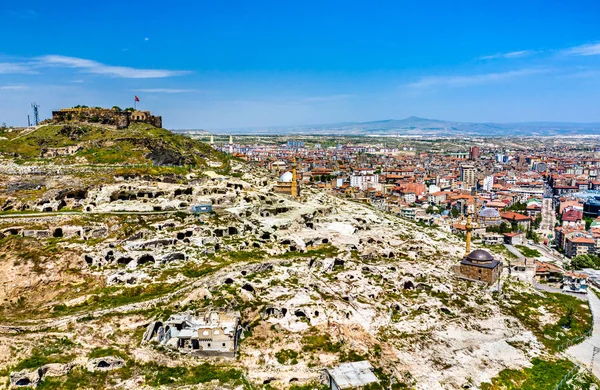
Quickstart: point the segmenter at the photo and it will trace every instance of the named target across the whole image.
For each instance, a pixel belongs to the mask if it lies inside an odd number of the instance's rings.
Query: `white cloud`
[[[6,86],[0,86],[0,91],[11,91],[24,90],[29,88],[28,86],[20,85],[10,85]]]
[[[503,58],[516,58],[523,57],[531,55],[538,53],[538,51],[530,50],[523,50],[521,51],[516,51],[504,53],[500,53],[492,55],[480,57],[480,59],[485,60]]]
[[[573,47],[563,50],[563,54],[572,55],[587,56],[596,55],[600,55],[600,43],[595,43],[591,44],[587,44]]]
[[[140,69],[129,67],[107,65],[92,60],[58,55],[48,55],[36,58],[41,66],[59,66],[80,69],[85,72],[123,78],[164,78],[189,74],[189,71],[178,71],[159,69]]]
[[[0,74],[32,74],[37,73],[28,66],[26,64],[18,63],[0,63]]]
[[[502,53],[479,57],[480,60],[487,60],[505,58],[507,59],[524,57],[542,53],[549,54],[560,54],[572,56],[587,56],[600,55],[600,41],[595,43],[592,43],[575,46],[564,49],[544,50],[525,50]]]
[[[149,93],[159,93],[174,94],[181,93],[194,92],[197,90],[189,89],[182,89],[160,88],[153,88],[151,89],[139,89],[135,90],[136,92]]]
[[[144,41],[149,41],[149,39],[150,38],[146,37],[145,36]]]
[[[548,72],[548,69],[535,68],[504,72],[459,76],[430,76],[424,77],[415,82],[407,84],[408,87],[416,89],[425,89],[435,87],[462,87],[503,81],[525,76]]]

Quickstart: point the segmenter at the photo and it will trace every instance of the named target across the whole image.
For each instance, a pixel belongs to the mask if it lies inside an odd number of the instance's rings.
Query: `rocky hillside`
[[[158,129],[139,129],[117,134],[94,128],[81,134],[65,127],[48,127],[12,140],[19,158],[29,157],[34,163],[10,162],[0,167],[0,389],[20,384],[45,389],[289,389],[293,390],[326,389],[320,382],[321,369],[368,359],[379,382],[370,389],[552,389],[574,366],[561,352],[564,345],[591,330],[591,315],[587,303],[571,296],[538,292],[514,275],[503,275],[502,291],[456,278],[453,268],[465,251],[461,238],[316,189],[304,188],[301,200],[274,193],[275,176],[241,163],[229,163],[217,172],[205,167],[170,176],[100,174],[85,164],[56,164],[86,158],[96,141],[108,150],[126,145],[149,165],[151,150],[144,141],[186,154],[183,145],[195,146],[208,166],[219,166],[218,154],[186,139]],[[200,356],[167,348],[143,337],[148,328],[175,313],[198,313],[210,308],[234,311],[240,313],[240,339],[235,358]],[[41,158],[25,146],[41,151],[56,136],[84,144],[74,155]],[[571,389],[598,388],[583,370],[571,378]],[[212,212],[191,214],[190,205],[211,204]],[[501,246],[491,249],[495,256],[507,263],[511,256]]]
[[[56,163],[136,165],[175,166],[187,166],[198,167],[205,166],[207,160],[224,161],[224,156],[206,144],[193,140],[188,137],[146,124],[136,123],[125,129],[117,130],[95,125],[85,124],[48,125],[39,127],[33,131],[11,132],[7,131],[0,133],[0,154],[5,157],[14,158],[24,161],[31,161],[41,159],[51,160]]]

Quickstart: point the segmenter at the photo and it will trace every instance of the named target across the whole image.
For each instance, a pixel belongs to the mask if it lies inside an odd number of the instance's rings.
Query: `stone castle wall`
[[[119,111],[111,109],[97,108],[69,108],[52,112],[52,123],[59,124],[59,123],[78,122],[97,123],[109,126],[114,126],[118,129],[122,129],[127,128],[133,122],[147,123],[159,128],[162,128],[162,117],[153,115],[148,111]]]

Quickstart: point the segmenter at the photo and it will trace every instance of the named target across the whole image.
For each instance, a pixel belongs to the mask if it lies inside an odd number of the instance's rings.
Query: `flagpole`
[[[137,110],[137,100],[134,96],[134,110]]]

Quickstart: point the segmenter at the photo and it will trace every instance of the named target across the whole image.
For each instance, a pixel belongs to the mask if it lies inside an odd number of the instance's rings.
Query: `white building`
[[[375,188],[381,187],[377,184],[379,184],[379,175],[371,174],[367,174],[363,175],[350,175],[350,185],[353,187],[357,187],[361,190],[365,190],[372,187]]]
[[[493,189],[494,179],[494,178],[491,174],[490,176],[486,176],[483,180],[483,190],[487,192],[489,192]]]

